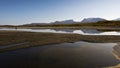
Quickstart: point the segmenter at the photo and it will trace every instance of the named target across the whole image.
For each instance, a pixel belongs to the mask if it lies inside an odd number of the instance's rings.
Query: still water
[[[22,31],[35,32],[39,32],[52,33],[70,33],[75,34],[88,35],[120,35],[120,31],[106,31],[102,32],[94,29],[20,29],[6,28],[1,28],[0,30],[14,31]]]
[[[118,59],[116,59],[114,55],[120,55],[120,49],[116,48],[116,46],[118,47],[120,46],[116,44],[118,43],[94,43],[79,41],[81,42],[69,43],[65,43],[50,45],[42,46],[38,47],[34,47],[18,50],[9,52],[1,53],[0,54],[0,68],[100,68],[109,66],[113,66],[119,64],[120,62]],[[115,52],[117,53],[114,53]]]

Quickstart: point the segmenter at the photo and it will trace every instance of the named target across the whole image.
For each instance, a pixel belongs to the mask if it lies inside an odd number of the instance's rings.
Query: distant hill
[[[24,24],[25,25],[31,26],[42,25],[46,25],[59,24],[71,24],[75,23],[75,21],[71,19],[70,20],[58,21],[53,22],[49,23],[36,23]]]
[[[24,24],[22,25],[31,26],[42,25],[48,25],[50,23],[31,23],[29,24]]]
[[[69,20],[59,21],[52,22],[52,24],[71,24],[76,22],[72,19]]]
[[[100,18],[85,18],[80,22],[85,23],[95,22],[102,21],[106,21],[106,19]]]

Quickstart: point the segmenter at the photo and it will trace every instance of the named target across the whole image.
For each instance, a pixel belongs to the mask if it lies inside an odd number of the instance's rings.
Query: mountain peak
[[[101,18],[85,18],[80,22],[87,23],[92,22],[105,21],[105,19]]]
[[[69,19],[69,20],[60,21],[62,22],[69,23],[73,23],[75,21],[73,19]]]
[[[51,22],[54,24],[70,24],[76,22],[72,19],[68,19],[70,20],[59,21]]]
[[[113,21],[120,21],[120,18],[118,18]]]

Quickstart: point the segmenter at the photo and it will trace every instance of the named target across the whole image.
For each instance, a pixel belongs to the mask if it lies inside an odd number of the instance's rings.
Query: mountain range
[[[82,23],[91,23],[101,21],[109,21],[103,18],[85,18],[81,21],[77,22],[72,19],[69,20],[57,21],[49,23],[37,23],[25,24],[23,25],[41,25],[54,24],[69,24]],[[120,21],[120,18],[116,18],[118,19],[111,20],[114,21]]]

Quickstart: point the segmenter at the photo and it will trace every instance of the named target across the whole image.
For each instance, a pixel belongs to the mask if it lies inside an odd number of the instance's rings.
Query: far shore
[[[120,28],[118,27],[112,27],[98,26],[86,26],[72,27],[37,27],[31,26],[33,27],[21,26],[16,26],[12,27],[0,27],[1,28],[11,28],[15,29],[13,28],[17,29],[15,28],[22,29],[92,29],[105,30],[120,30]]]

